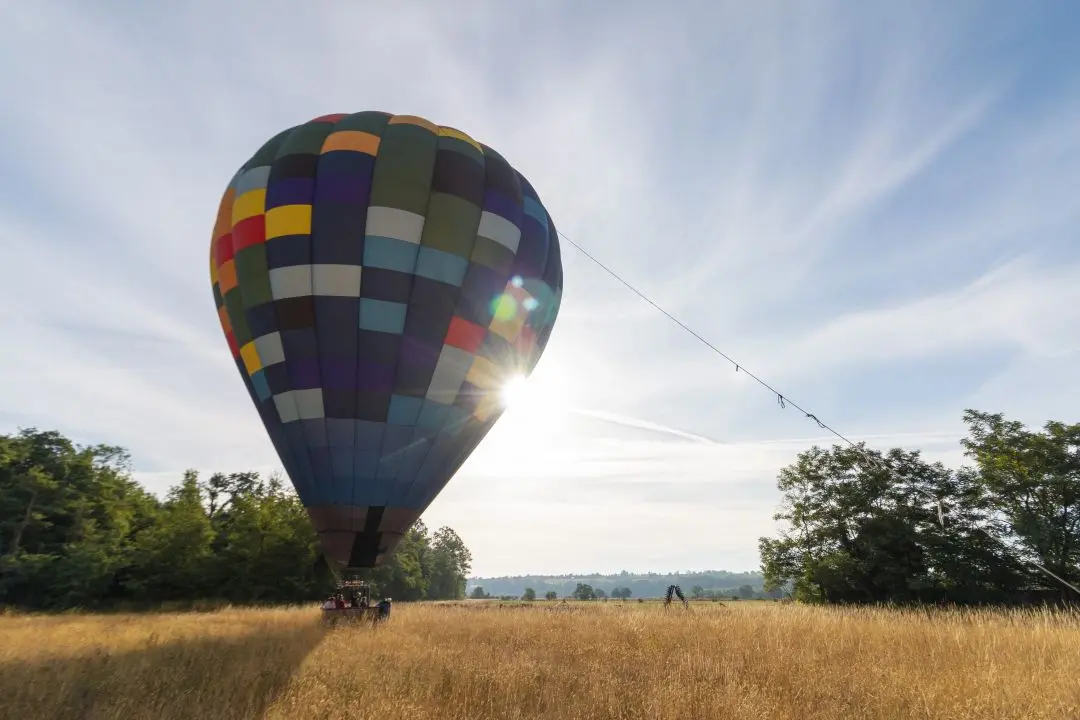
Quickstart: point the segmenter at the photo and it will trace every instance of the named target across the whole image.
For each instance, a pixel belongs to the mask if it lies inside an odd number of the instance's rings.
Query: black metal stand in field
[[[664,604],[665,608],[670,606],[674,595],[681,601],[685,609],[689,609],[688,603],[681,589],[676,583],[668,587],[666,593]]]

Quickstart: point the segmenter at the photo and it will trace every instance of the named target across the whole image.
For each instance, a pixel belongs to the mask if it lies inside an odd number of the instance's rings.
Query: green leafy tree
[[[534,601],[536,598],[536,591],[532,588],[526,588],[523,594],[521,599],[527,601]]]
[[[243,473],[230,476],[224,492],[208,502],[207,513],[215,530],[214,576],[216,592],[233,602],[287,602],[302,599],[320,584],[315,569],[319,550],[306,511],[294,494],[286,490],[281,476],[273,475],[264,480],[253,474]],[[210,479],[224,477],[217,474]]]
[[[43,608],[92,607],[116,596],[116,575],[130,559],[132,534],[154,513],[155,501],[126,477],[130,461],[123,449],[102,445],[79,448],[57,432],[26,429],[13,436],[0,436],[0,603]]]
[[[472,557],[470,552],[456,532],[448,527],[442,527],[434,533],[429,554],[430,570],[428,593],[428,599],[461,599],[465,597],[465,589],[468,575],[471,570]]]
[[[950,471],[938,463],[924,462],[916,452],[894,449],[884,456],[864,448],[834,446],[830,451],[815,447],[799,455],[795,463],[779,472],[778,486],[783,494],[782,510],[775,517],[788,525],[778,538],[763,538],[759,541],[766,591],[791,585],[797,598],[808,601],[857,602],[915,601],[949,597],[953,599],[988,598],[1018,587],[1020,579],[1015,562],[1010,560],[1000,539],[987,529],[984,497],[972,471]],[[928,497],[949,505],[953,518],[959,520],[955,532],[939,525],[936,507],[928,507]]]
[[[368,576],[376,592],[380,595],[408,601],[424,599],[428,590],[429,578],[425,571],[429,571],[430,540],[426,526],[418,520],[406,533],[399,544],[394,555],[387,564],[369,571]]]
[[[211,590],[208,581],[212,567],[214,531],[203,506],[197,475],[194,471],[187,471],[179,486],[170,491],[155,524],[143,530],[136,538],[137,546],[130,575],[125,583],[128,590],[146,600],[194,599],[208,596]]]
[[[216,473],[203,480],[190,470],[161,503],[131,479],[129,455],[123,449],[104,445],[79,447],[57,432],[28,429],[13,435],[0,435],[0,605],[39,609],[214,600],[242,603],[306,602],[326,595],[335,581],[322,556],[306,510],[281,476],[252,473]],[[367,572],[378,589],[401,599],[462,597],[472,556],[451,528],[442,528],[430,539],[422,523],[416,523],[384,566]]]
[[[547,591],[545,594],[545,599],[551,601],[556,600],[558,596],[556,591]]]
[[[1080,582],[1080,424],[1069,425],[1054,421],[1046,423],[1041,432],[1031,431],[1019,422],[1005,419],[1003,415],[967,410],[964,415],[970,437],[962,441],[968,456],[975,460],[988,502],[996,517],[1008,525],[1021,555],[1040,564],[1075,584]]]
[[[572,594],[572,597],[577,600],[592,600],[596,599],[596,594],[591,585],[584,583],[578,583]]]
[[[489,597],[484,591],[483,587],[475,586],[469,596],[472,599],[485,599]]]

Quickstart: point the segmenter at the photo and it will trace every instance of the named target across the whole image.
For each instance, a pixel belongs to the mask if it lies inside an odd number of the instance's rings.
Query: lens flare
[[[507,380],[501,389],[500,393],[501,401],[504,407],[512,407],[516,404],[521,404],[523,400],[527,398],[528,388],[525,377],[520,375],[516,375]]]
[[[516,300],[508,294],[504,293],[495,298],[492,309],[494,319],[500,321],[505,322],[514,318],[518,312],[518,305]]]

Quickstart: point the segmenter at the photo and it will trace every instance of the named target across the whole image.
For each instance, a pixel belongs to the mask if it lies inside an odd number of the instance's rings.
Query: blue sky
[[[745,365],[838,429],[877,447],[918,447],[932,458],[959,464],[964,407],[1001,411],[1032,424],[1071,415],[1080,402],[1080,71],[1080,8],[1068,2],[797,2],[571,3],[188,2],[183,4],[38,2],[0,6],[0,157],[0,430],[54,427],[81,441],[121,443],[132,451],[139,479],[159,493],[188,467],[209,470],[273,469],[277,459],[228,354],[214,311],[206,260],[218,199],[237,166],[274,132],[320,114],[382,108],[458,127],[495,148],[531,179],[561,230]],[[564,311],[527,391],[424,516],[429,525],[451,524],[472,548],[478,574],[757,567],[756,538],[774,531],[775,473],[809,445],[830,440],[570,249],[566,247]]]

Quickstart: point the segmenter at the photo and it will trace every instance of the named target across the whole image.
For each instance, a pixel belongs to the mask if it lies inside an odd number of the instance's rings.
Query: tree
[[[128,478],[130,459],[123,449],[105,445],[78,447],[57,432],[26,429],[13,436],[0,436],[0,602],[29,607],[56,608],[79,606],[94,607],[116,593],[116,575],[130,560],[133,533],[145,525],[155,509],[155,501]]]
[[[370,569],[365,575],[377,594],[402,600],[411,601],[424,599],[428,593],[430,572],[430,540],[426,526],[419,519],[406,532],[399,544],[391,561],[377,568]]]
[[[485,599],[489,596],[485,593],[483,588],[479,586],[475,586],[473,590],[469,596],[472,599]]]
[[[591,585],[583,583],[578,583],[572,594],[572,598],[579,600],[592,600],[596,599],[596,594]]]
[[[748,585],[742,585],[738,590],[738,594],[740,598],[745,599],[753,599],[755,596],[755,592],[752,586]]]
[[[160,601],[174,597],[187,598],[203,597],[210,588],[207,579],[211,568],[213,529],[202,505],[202,497],[196,473],[188,470],[184,476],[181,485],[171,490],[156,523],[139,534],[132,572],[125,584],[128,590],[149,600]]]
[[[534,601],[536,598],[536,591],[532,588],[526,588],[523,594],[521,599],[527,601]]]
[[[1006,522],[1017,542],[1019,552],[1026,559],[1033,560],[1075,584],[1080,581],[1080,440],[1080,424],[1067,425],[1056,421],[1047,422],[1041,432],[1032,432],[1016,421],[1006,421],[1002,415],[968,410],[963,414],[971,436],[962,442],[968,456],[974,459],[979,470],[979,479],[987,494],[988,503],[996,517]]]
[[[432,539],[429,557],[430,561],[430,574],[428,592],[428,599],[460,599],[465,597],[465,589],[468,575],[471,570],[472,555],[456,532],[448,527],[443,527],[436,531]]]
[[[938,463],[928,464],[916,452],[894,449],[885,455],[860,447],[810,448],[779,473],[778,486],[783,494],[783,506],[775,518],[788,524],[779,538],[761,538],[759,542],[767,591],[791,585],[797,598],[809,601],[873,602],[981,598],[1017,587],[1020,576],[999,539],[985,528],[986,515],[979,485],[970,470],[950,471]],[[946,503],[959,523],[956,531],[948,532],[939,525],[936,508],[926,506],[928,497]]]
[[[131,479],[129,455],[123,449],[104,445],[79,447],[57,432],[28,429],[13,435],[0,435],[0,604],[32,609],[92,608],[121,603],[152,604],[168,601],[305,602],[323,596],[333,588],[333,578],[323,558],[307,512],[281,476],[252,473],[214,474],[203,480],[192,470],[160,502]],[[443,528],[430,539],[422,523],[416,523],[387,564],[366,573],[379,591],[407,600],[453,593],[462,598],[471,559],[467,548],[450,528]]]
[[[704,596],[704,591],[703,587],[699,585],[696,585],[691,588],[691,597],[694,599],[700,599]]]
[[[306,512],[294,494],[286,491],[281,477],[273,474],[264,480],[255,473],[239,473],[227,476],[217,473],[202,485],[207,516],[215,531],[213,573],[215,591],[234,602],[286,602],[300,598],[319,582],[315,570],[319,549]]]
[[[554,591],[547,591],[545,594],[545,599],[550,601],[557,600],[557,593]]]

